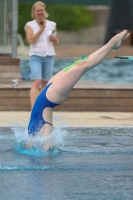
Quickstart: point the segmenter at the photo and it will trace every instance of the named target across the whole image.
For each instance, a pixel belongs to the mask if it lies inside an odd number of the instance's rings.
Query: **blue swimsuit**
[[[58,105],[60,105],[49,101],[46,96],[46,93],[48,89],[52,83],[51,83],[47,85],[40,94],[36,100],[36,101],[32,110],[30,121],[28,127],[28,134],[32,135],[36,135],[40,130],[43,126],[45,124],[50,124],[52,127],[52,124],[48,122],[45,121],[42,116],[44,109],[48,107],[53,108]],[[64,67],[64,71],[66,71],[72,67],[79,62],[83,60],[85,60],[89,58],[89,56],[87,57],[82,56],[82,59],[76,61],[71,65],[65,68]]]
[[[32,135],[36,135],[40,130],[44,124],[50,124],[52,127],[52,124],[48,122],[47,122],[43,119],[42,114],[44,110],[44,109],[48,107],[53,108],[58,105],[60,105],[49,101],[46,96],[46,93],[48,89],[52,83],[51,83],[47,85],[40,94],[37,98],[35,102],[34,106],[32,110],[30,121],[28,127],[28,134]]]

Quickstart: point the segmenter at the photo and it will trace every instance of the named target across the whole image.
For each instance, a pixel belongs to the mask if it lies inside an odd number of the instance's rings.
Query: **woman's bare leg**
[[[33,107],[36,99],[39,94],[39,89],[41,82],[41,80],[37,79],[38,80],[33,80],[31,89],[30,90],[30,96],[31,110]]]
[[[92,68],[100,64],[109,53],[112,49],[117,50],[120,46],[122,41],[128,38],[130,34],[126,31],[126,30],[122,32],[113,37],[109,42],[98,50],[91,54],[89,58],[78,63],[67,71],[62,71],[50,80],[49,82],[53,82],[53,83],[47,92],[47,96],[49,100],[55,103],[62,103],[68,96],[73,87],[84,73],[85,73]]]

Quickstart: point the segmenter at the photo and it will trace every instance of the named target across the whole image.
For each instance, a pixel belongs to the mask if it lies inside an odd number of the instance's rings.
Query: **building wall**
[[[95,8],[88,7],[88,9],[89,9],[94,13],[95,17],[95,26],[94,26],[80,30],[81,31],[58,31],[59,41],[60,39],[60,44],[77,44],[94,45],[101,45],[104,43],[106,31],[108,17],[109,11],[109,7]],[[58,29],[58,24],[57,27]]]

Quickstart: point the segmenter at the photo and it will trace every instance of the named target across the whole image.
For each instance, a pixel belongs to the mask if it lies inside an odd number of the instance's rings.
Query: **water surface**
[[[104,60],[99,66],[92,69],[82,76],[81,79],[94,81],[101,82],[123,83],[132,83],[133,81],[133,61],[124,60],[112,59],[110,60]],[[55,59],[55,63],[53,71],[53,75],[55,74],[67,66],[71,64],[76,60],[73,59]],[[27,59],[22,59],[20,62],[20,69],[22,74],[22,78],[25,80],[30,80],[31,78],[31,76],[29,66],[29,60]]]
[[[63,145],[58,145],[57,149],[47,152],[41,152],[37,154],[18,152],[13,149],[15,138],[14,132],[9,128],[4,128],[0,127],[0,178],[1,182],[0,187],[0,199],[23,200],[29,199],[34,200],[38,199],[57,200],[97,200],[101,199],[110,200],[131,200],[133,196],[133,128],[128,127],[124,128],[70,128],[68,127],[59,129],[61,135],[64,130],[66,133],[65,140]]]

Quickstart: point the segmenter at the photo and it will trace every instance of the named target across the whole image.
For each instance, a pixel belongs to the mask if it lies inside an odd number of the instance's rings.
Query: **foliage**
[[[81,6],[63,5],[55,5],[53,6],[47,6],[47,11],[49,14],[49,19],[54,21],[57,22],[58,28],[58,30],[79,30],[86,27],[92,26],[94,23],[94,18],[93,14],[89,12],[85,6]]]
[[[76,31],[90,26],[94,25],[94,15],[85,7],[87,6],[82,6],[64,5],[46,5],[46,9],[49,15],[48,19],[56,22],[58,30],[65,30],[70,31],[74,30]],[[24,27],[26,23],[27,22],[31,20],[32,20],[31,15],[31,10],[32,4],[30,3],[20,3],[19,6],[19,12],[18,31],[25,39],[25,34]]]
[[[32,4],[30,3],[22,3],[20,4],[19,2],[19,6],[18,10],[19,8],[18,15],[18,33],[20,33],[24,39],[25,37],[25,32],[24,27],[27,22],[31,20],[32,20],[31,14],[31,10]]]

